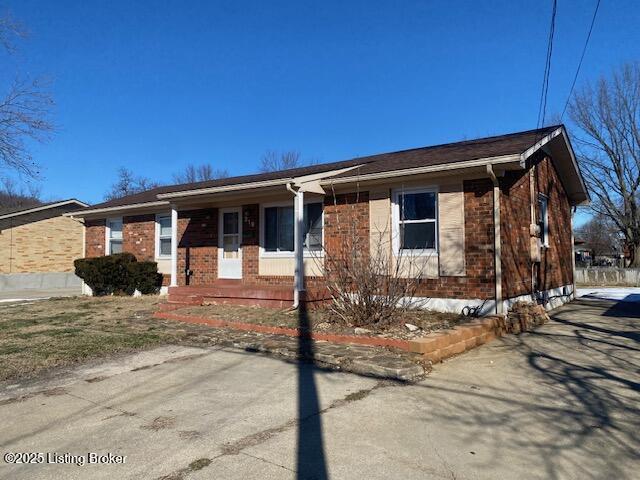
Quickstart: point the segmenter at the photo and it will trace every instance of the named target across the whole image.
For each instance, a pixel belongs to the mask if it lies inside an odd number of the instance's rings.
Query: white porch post
[[[294,241],[295,263],[295,276],[294,305],[299,306],[300,292],[305,291],[304,282],[304,259],[303,255],[304,247],[304,241],[303,237],[304,227],[303,221],[304,207],[304,192],[299,188],[294,198]]]
[[[178,211],[176,205],[171,205],[171,277],[170,286],[174,287],[178,285],[177,271],[178,260],[177,256],[178,248]]]

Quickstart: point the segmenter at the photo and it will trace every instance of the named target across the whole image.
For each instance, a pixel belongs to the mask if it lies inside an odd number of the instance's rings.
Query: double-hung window
[[[122,246],[123,238],[122,229],[123,225],[122,218],[113,218],[107,220],[107,255],[113,254],[122,253]]]
[[[398,191],[395,196],[396,221],[395,232],[397,239],[397,246],[399,250],[412,251],[417,252],[437,249],[437,194],[434,190],[421,189],[417,190]]]
[[[294,210],[293,206],[269,206],[264,208],[264,251],[273,253],[280,252],[286,252],[290,253],[294,251]],[[322,203],[309,203],[304,205],[303,222],[303,231],[304,247],[305,251],[322,251],[323,224],[322,214],[323,208]]]
[[[548,197],[543,194],[538,194],[538,224],[540,232],[540,237],[542,246],[547,247],[549,246],[549,232],[548,209]]]
[[[156,257],[171,257],[171,241],[172,237],[171,216],[170,214],[156,215]]]
[[[304,237],[304,247],[306,251],[322,251],[323,228],[323,207],[322,203],[309,203],[304,206],[304,229],[303,233]]]

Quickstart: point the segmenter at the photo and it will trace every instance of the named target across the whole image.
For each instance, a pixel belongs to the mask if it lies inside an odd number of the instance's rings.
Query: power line
[[[537,122],[537,128],[541,128],[544,124],[546,113],[546,109],[548,93],[550,72],[551,68],[551,62],[553,47],[553,43],[555,28],[555,21],[557,9],[557,0],[553,0],[553,5],[552,10],[550,27],[548,41],[547,50],[541,95],[539,106]]]
[[[561,115],[561,120],[565,113],[571,98],[572,93],[574,89],[583,61],[592,32],[600,4],[600,0],[597,0],[597,2],[590,26],[582,52],[580,59],[569,93]]]

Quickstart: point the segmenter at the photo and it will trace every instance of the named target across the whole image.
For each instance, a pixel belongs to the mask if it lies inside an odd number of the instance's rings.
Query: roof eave
[[[542,138],[531,147],[521,154],[521,164],[524,168],[527,159],[539,150],[550,144],[553,140],[560,136],[568,153],[572,167],[579,183],[579,188],[577,191],[567,192],[573,205],[579,206],[588,205],[590,202],[590,196],[580,169],[580,167],[568,135],[564,126],[560,126]]]
[[[89,207],[89,205],[76,199],[69,199],[67,200],[46,205],[42,206],[37,206],[16,212],[0,215],[0,220],[33,213],[63,206],[71,204],[75,204],[79,205],[83,207]],[[62,215],[68,215],[66,213]]]
[[[387,171],[337,178],[333,178],[322,181],[321,184],[326,185],[332,185],[399,177],[421,174],[458,170],[477,167],[489,164],[499,164],[518,163],[520,158],[520,154],[512,154],[500,156],[483,158],[459,162],[450,162],[437,165],[426,166],[397,170],[387,170]]]
[[[85,210],[74,212],[68,212],[62,215],[66,216],[83,218],[105,213],[112,214],[137,209],[144,209],[165,206],[169,205],[169,201],[156,201],[152,202],[148,202],[117,206]]]

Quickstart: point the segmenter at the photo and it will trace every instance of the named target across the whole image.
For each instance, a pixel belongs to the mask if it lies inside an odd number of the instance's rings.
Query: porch
[[[295,292],[292,285],[264,285],[248,284],[239,279],[219,279],[208,285],[200,285],[178,286],[169,287],[168,294],[168,306],[189,305],[217,304],[255,306],[271,308],[288,308],[293,306],[295,299]],[[330,299],[328,291],[319,287],[315,287],[299,293],[299,301],[304,302],[310,306],[318,305]]]

